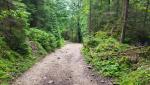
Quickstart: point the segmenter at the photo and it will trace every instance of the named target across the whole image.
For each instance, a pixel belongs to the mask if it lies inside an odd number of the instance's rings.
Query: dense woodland
[[[88,64],[89,64],[101,75],[108,77],[113,79],[114,84],[125,85],[149,85],[150,83],[150,25],[150,0],[0,0],[0,82],[2,85],[6,85],[15,78],[20,75],[27,70],[36,62],[40,59],[47,54],[52,52],[63,45],[65,40],[73,42],[83,43],[83,47],[82,52]]]

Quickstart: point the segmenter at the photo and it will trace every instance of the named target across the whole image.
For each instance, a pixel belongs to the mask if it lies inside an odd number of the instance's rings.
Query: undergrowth
[[[8,82],[13,79],[20,75],[27,70],[38,60],[44,56],[48,53],[53,51],[58,47],[59,47],[64,43],[61,41],[62,43],[54,43],[56,42],[60,42],[60,41],[56,41],[56,37],[51,33],[48,33],[44,31],[39,30],[34,28],[35,29],[30,29],[26,30],[26,34],[28,37],[27,41],[26,39],[26,44],[27,44],[29,48],[27,50],[29,51],[28,54],[23,54],[23,55],[11,49],[7,44],[4,37],[0,37],[0,85],[9,85]]]
[[[134,48],[136,47],[134,47],[126,44],[122,44],[120,43],[115,39],[104,32],[98,32],[93,36],[89,36],[84,39],[84,46],[82,51],[85,56],[86,61],[93,66],[94,69],[104,76],[108,77],[112,77],[115,81],[114,83],[116,83],[122,85],[149,85],[150,81],[150,67],[149,60],[149,53],[144,54],[144,56],[141,52],[140,56],[136,55],[136,52],[135,55],[133,50],[133,52],[131,51],[127,52],[127,50]],[[144,57],[147,56],[148,56],[148,57]]]

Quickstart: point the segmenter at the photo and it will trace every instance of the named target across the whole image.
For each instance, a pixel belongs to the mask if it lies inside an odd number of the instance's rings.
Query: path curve
[[[110,81],[107,79],[101,78],[94,75],[87,67],[88,67],[83,60],[83,58],[81,55],[80,50],[82,47],[82,45],[80,44],[67,44],[62,48],[57,50],[53,53],[49,55],[39,62],[37,63],[20,77],[14,81],[12,85],[111,85]]]

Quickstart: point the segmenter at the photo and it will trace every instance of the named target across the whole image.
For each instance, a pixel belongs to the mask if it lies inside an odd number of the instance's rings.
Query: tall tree
[[[78,8],[77,6],[78,10],[77,23],[77,29],[78,27],[77,32],[78,38],[78,42],[81,43],[82,39],[81,31],[80,20],[80,16],[81,4],[81,0],[78,0]]]
[[[89,33],[92,33],[92,0],[90,0],[89,5],[90,3],[89,7],[90,5],[89,10]]]
[[[124,0],[124,8],[123,12],[124,10],[123,15],[123,23],[121,35],[120,42],[122,42],[123,43],[125,39],[126,29],[127,29],[127,25],[128,21],[127,23],[128,19],[128,10],[129,4],[129,0]]]
[[[150,2],[150,0],[147,0],[146,5],[146,11],[144,15],[144,22],[143,27],[145,27],[147,20],[148,13]]]

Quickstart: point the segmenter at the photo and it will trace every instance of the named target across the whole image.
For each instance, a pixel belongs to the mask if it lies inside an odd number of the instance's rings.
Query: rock
[[[47,83],[50,84],[55,83],[53,82],[55,81],[51,80]]]
[[[120,85],[118,84],[112,84],[115,85]]]
[[[70,80],[70,78],[66,78],[68,79],[64,79],[66,80]]]
[[[113,85],[121,85],[117,82],[113,82]]]
[[[57,57],[57,59],[62,59],[59,57]]]
[[[73,84],[76,85],[80,85],[78,84]]]
[[[100,81],[101,83],[105,83],[105,81],[103,80]]]
[[[91,74],[91,76],[96,76],[93,74]]]
[[[87,66],[88,69],[92,69],[92,67],[91,66]]]
[[[66,79],[66,80],[70,80],[72,77],[71,76]]]
[[[44,80],[48,78],[47,77],[43,77]]]

